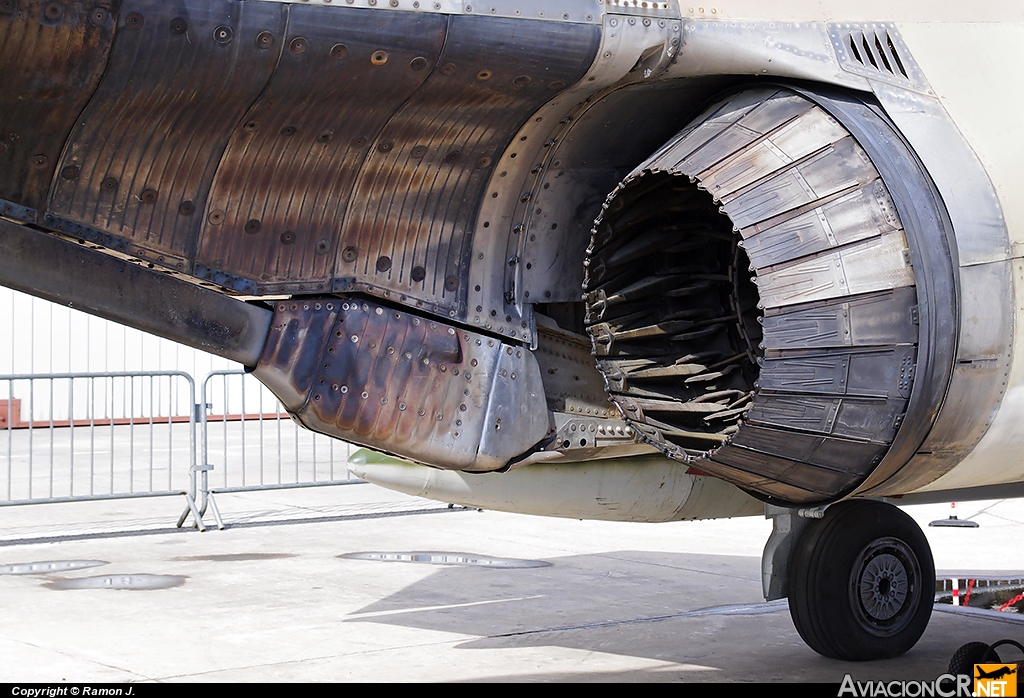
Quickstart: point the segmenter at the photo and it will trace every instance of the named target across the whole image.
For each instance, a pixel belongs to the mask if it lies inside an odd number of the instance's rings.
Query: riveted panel
[[[447,20],[444,16],[317,6],[291,5],[281,60],[266,90],[246,114],[229,142],[214,182],[204,220],[197,259],[199,275],[212,274],[211,280],[248,292],[300,292],[329,290],[334,263],[339,253],[357,262],[367,257],[368,249],[338,249],[339,235],[357,173],[385,123],[431,74],[445,39]]]
[[[364,300],[329,298],[277,302],[267,344],[255,375],[278,395],[291,413],[309,429],[436,466],[468,470],[499,469],[542,439],[548,433],[548,418],[538,364],[530,351],[481,335]]]
[[[164,4],[133,0],[123,3],[110,61],[96,94],[78,122],[62,158],[50,203],[50,213],[82,225],[75,234],[112,247],[110,236],[125,242],[117,248],[174,269],[189,270],[209,188],[227,140],[244,112],[263,89],[277,62],[285,21],[284,5],[223,0],[178,0]]]
[[[5,0],[0,6],[0,65],[4,66],[0,79],[0,200],[0,214],[32,222],[38,221],[65,142],[83,108],[95,90],[107,60],[119,3],[115,0],[89,0],[77,2],[52,2],[48,0]]]
[[[591,63],[599,41],[599,29],[593,26],[461,16],[451,17],[448,37],[436,68],[424,84],[386,126],[373,145],[357,181],[341,236],[340,248],[354,248],[359,254],[336,257],[335,277],[352,280],[355,288],[374,287],[407,295],[455,317],[464,317],[471,237],[477,210],[494,165],[514,134],[530,114],[584,74]]]
[[[763,342],[768,353],[779,350],[825,347],[885,345],[913,343],[917,336],[917,294],[915,288],[903,287],[880,293],[861,296],[839,303],[818,303],[769,309],[762,318]]]

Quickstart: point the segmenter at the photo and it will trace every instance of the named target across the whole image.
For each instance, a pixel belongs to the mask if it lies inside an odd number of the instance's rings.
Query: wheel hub
[[[881,538],[868,545],[859,555],[851,571],[850,586],[851,604],[862,627],[873,634],[884,637],[900,631],[909,621],[921,591],[922,572],[917,557],[906,543],[896,538]]]
[[[879,620],[889,620],[899,611],[906,599],[908,582],[906,570],[898,558],[890,554],[883,554],[868,562],[861,577],[860,588],[861,601],[866,611],[870,616]]]

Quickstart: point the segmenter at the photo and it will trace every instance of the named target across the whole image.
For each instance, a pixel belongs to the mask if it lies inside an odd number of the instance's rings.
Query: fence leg
[[[217,505],[214,499],[213,493],[212,491],[208,493],[208,498],[207,500],[210,506],[219,530],[225,530],[225,525],[222,519]]]
[[[195,465],[190,468],[190,491],[182,493],[186,500],[187,507],[179,517],[176,527],[180,528],[190,513],[193,518],[193,525],[204,533],[207,529],[202,518],[206,508],[206,500],[209,494],[207,486],[207,472],[213,468],[208,465]],[[197,492],[197,472],[202,472],[203,488]],[[196,505],[196,494],[201,495],[203,503],[202,510]],[[220,529],[224,529],[218,512],[216,516]]]
[[[179,517],[177,525],[180,529],[190,512],[192,514],[194,527],[198,528],[202,533],[207,530],[193,498],[188,492],[182,492],[187,504],[186,508]]]
[[[201,487],[199,491],[201,505],[199,510],[201,515],[205,515],[208,506],[212,508],[213,514],[219,530],[224,530],[225,526],[222,519],[218,508],[214,499],[213,492],[209,489],[208,482],[208,472],[213,469],[213,466],[207,465],[199,469],[201,473]]]

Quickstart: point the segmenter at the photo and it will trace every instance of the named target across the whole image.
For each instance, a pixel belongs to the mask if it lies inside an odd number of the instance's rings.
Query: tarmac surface
[[[353,485],[216,495],[228,529],[203,532],[172,527],[185,502],[176,497],[0,507],[0,682],[238,681],[648,681],[839,682],[847,672],[856,680],[932,680],[943,674],[954,651],[968,641],[1024,640],[1024,615],[942,607],[915,648],[899,659],[853,664],[822,658],[803,644],[782,601],[766,605],[761,597],[760,554],[772,524],[763,518],[665,524],[635,524],[554,519],[454,508],[358,483]],[[928,535],[939,571],[1023,576],[1024,500],[960,503],[958,515],[979,522],[978,529],[927,528],[927,522],[948,516],[948,504],[906,507]],[[435,554],[444,564],[348,558],[358,552]],[[546,563],[532,566],[501,565],[495,558]],[[68,570],[70,561],[91,561],[96,565]],[[48,568],[26,564],[61,563]]]

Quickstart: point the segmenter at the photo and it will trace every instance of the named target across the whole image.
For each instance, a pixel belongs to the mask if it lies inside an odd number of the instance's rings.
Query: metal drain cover
[[[0,566],[0,575],[20,575],[43,574],[95,567],[110,564],[106,561],[92,560],[64,560],[62,561],[46,561],[16,564]]]
[[[141,590],[162,589],[183,585],[186,577],[174,575],[130,574],[132,575],[122,575],[100,576],[58,580],[47,584],[50,588],[63,590],[72,589],[122,589]]]
[[[464,553],[442,552],[358,552],[340,555],[339,558],[393,562],[408,562],[443,565],[477,566],[508,569],[513,568],[534,568],[551,566],[552,563],[544,561],[488,557]]]

